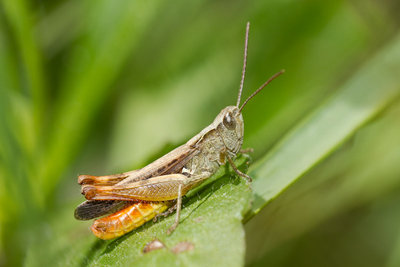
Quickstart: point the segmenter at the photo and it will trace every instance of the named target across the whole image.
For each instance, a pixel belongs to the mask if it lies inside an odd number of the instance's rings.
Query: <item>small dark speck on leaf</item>
[[[194,218],[194,221],[197,223],[201,222],[202,220],[203,222],[203,217],[199,216],[201,217]]]
[[[187,251],[193,250],[194,248],[194,244],[190,242],[184,241],[179,243],[173,248],[171,250],[173,253],[178,254]]]
[[[154,250],[156,250],[161,249],[166,247],[160,240],[156,239],[153,240],[153,241],[148,242],[143,249],[143,253],[148,253]]]

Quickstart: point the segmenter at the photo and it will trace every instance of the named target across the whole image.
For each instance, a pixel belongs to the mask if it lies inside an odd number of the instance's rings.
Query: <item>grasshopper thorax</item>
[[[237,106],[228,106],[222,110],[217,116],[214,121],[214,124],[228,151],[236,154],[241,148],[243,142],[244,128],[244,124],[242,114]]]

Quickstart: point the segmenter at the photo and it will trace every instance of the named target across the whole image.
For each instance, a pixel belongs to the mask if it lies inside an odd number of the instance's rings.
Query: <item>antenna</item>
[[[241,96],[243,88],[244,83],[245,75],[247,60],[248,41],[248,37],[249,33],[250,22],[247,22],[246,29],[245,41],[244,54],[244,59],[243,63],[242,74],[239,91],[237,101],[236,107],[237,106],[238,108],[241,100]]]
[[[244,107],[250,99],[251,99],[256,95],[266,86],[272,81],[279,76],[285,72],[284,68],[283,70],[280,71],[272,76],[262,85],[246,99],[242,105],[239,110],[240,113]]]

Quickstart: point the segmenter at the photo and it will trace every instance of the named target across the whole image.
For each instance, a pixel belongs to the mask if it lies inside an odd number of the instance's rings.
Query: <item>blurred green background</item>
[[[52,221],[59,217],[75,227],[83,226],[73,218],[73,209],[82,199],[76,175],[85,173],[97,175],[125,171],[142,166],[158,155],[184,142],[212,121],[221,108],[235,103],[241,72],[245,25],[250,20],[249,56],[244,96],[248,95],[274,73],[284,68],[286,72],[246,106],[243,114],[246,128],[244,146],[256,149],[252,156],[255,162],[277,145],[286,142],[282,137],[299,125],[299,121],[324,106],[344,84],[370,63],[372,57],[378,63],[400,53],[399,23],[400,2],[395,0],[263,1],[124,1],[88,0],[56,1],[2,0],[0,10],[0,265],[17,266],[25,263],[29,247],[34,246],[41,235],[52,236]],[[373,118],[357,126],[357,132],[350,131],[341,143],[307,166],[307,172],[246,223],[246,264],[257,266],[400,266],[400,103],[398,99],[400,88],[400,62],[395,61],[388,74],[391,79],[373,80],[384,88],[392,88],[396,91],[373,108]],[[331,124],[332,133],[343,126],[340,121]],[[309,147],[303,146],[295,152],[307,155]],[[343,104],[343,117],[352,117]],[[368,96],[371,92],[366,87],[360,94]],[[379,87],[373,92],[379,97]],[[330,133],[320,132],[321,138]]]

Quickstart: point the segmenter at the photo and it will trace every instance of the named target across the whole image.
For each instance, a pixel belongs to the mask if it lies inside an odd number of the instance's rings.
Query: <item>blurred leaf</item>
[[[43,173],[39,176],[41,181],[38,185],[38,197],[45,197],[52,193],[63,172],[86,135],[90,133],[90,126],[94,117],[99,109],[111,92],[109,88],[123,65],[128,55],[132,50],[152,17],[157,7],[157,2],[147,3],[124,1],[117,5],[108,1],[96,1],[95,5],[88,2],[85,34],[80,41],[80,45],[76,47],[73,51],[63,78],[61,92],[56,107],[53,127],[49,139],[49,144],[45,160]]]
[[[84,30],[83,28],[85,20],[80,19],[85,16],[85,3],[77,0],[72,0],[63,2],[53,10],[41,18],[35,28],[36,34],[38,35],[38,39],[43,51],[46,51],[46,56],[50,58],[54,57],[64,49],[68,48],[79,35]]]
[[[400,265],[400,232],[399,230],[396,242],[392,252],[391,253],[389,260],[386,266],[389,267],[395,267]]]
[[[397,37],[352,77],[334,96],[324,103],[314,112],[286,136],[282,139],[280,143],[258,162],[251,167],[250,174],[258,179],[254,180],[255,198],[252,208],[254,214],[258,213],[268,202],[275,198],[296,180],[328,155],[355,132],[359,128],[389,104],[400,94],[400,88],[397,81],[400,70],[400,36]]]
[[[383,31],[373,33],[370,28],[366,26],[366,21],[361,20],[354,14],[354,10],[349,2],[336,1],[327,6],[325,2],[316,2],[310,1],[306,7],[303,2],[292,3],[280,8],[284,10],[283,14],[269,9],[272,14],[262,21],[253,23],[253,28],[261,33],[251,33],[256,40],[252,41],[249,53],[249,67],[252,67],[252,71],[248,70],[247,79],[253,82],[247,85],[248,89],[256,88],[260,82],[253,79],[255,72],[257,79],[264,79],[269,73],[285,67],[287,73],[254,99],[244,110],[244,115],[246,123],[246,137],[244,141],[247,146],[255,148],[255,156],[259,157],[263,155],[289,130],[300,120],[320,103],[327,95],[337,90],[339,85],[345,77],[349,76],[355,67],[368,58],[363,55],[369,54],[374,50],[379,39],[376,35],[382,35]],[[255,55],[263,55],[256,57],[256,65],[251,64],[253,50],[255,45]],[[314,16],[307,12],[322,14],[317,24],[314,20]],[[283,30],[275,25],[281,25],[284,20],[288,25]],[[267,41],[258,41],[257,37],[267,35]],[[304,33],[302,29],[307,29]]]
[[[28,177],[30,168],[29,163],[29,158],[33,153],[33,149],[35,145],[34,121],[32,115],[32,102],[29,96],[25,94],[21,87],[22,80],[18,68],[19,59],[18,50],[14,47],[4,22],[4,18],[0,17],[0,59],[0,100],[0,189],[0,204],[1,208],[0,217],[1,228],[8,224],[9,231],[3,231],[4,237],[10,234],[14,231],[15,221],[19,216],[28,210],[34,211],[25,207],[31,206],[31,189]]]
[[[316,226],[331,217],[342,214],[359,206],[375,202],[379,198],[389,194],[400,187],[400,167],[398,163],[400,159],[400,152],[397,148],[400,144],[400,126],[396,123],[400,114],[400,103],[397,100],[396,105],[387,110],[382,117],[358,131],[355,137],[347,142],[344,146],[322,163],[312,169],[260,212],[257,216],[246,225],[246,235],[250,241],[247,245],[249,252],[247,256],[249,262],[253,262],[266,252],[265,258],[270,258],[282,243],[293,239]],[[378,219],[383,223],[394,219],[390,217],[382,217]],[[377,136],[381,138],[379,142],[373,142]],[[393,216],[398,213],[393,210]],[[366,236],[371,234],[366,232]]]
[[[223,93],[230,89],[226,84],[232,80],[233,74],[227,70],[232,63],[232,51],[225,51],[222,57],[213,55],[205,59],[203,63],[198,63],[195,68],[185,72],[179,79],[162,85],[158,88],[149,92],[150,88],[143,92],[132,91],[126,93],[121,103],[115,126],[115,130],[112,147],[113,147],[111,163],[113,169],[119,169],[147,157],[167,142],[177,143],[189,138],[194,132],[199,131],[208,124],[224,105],[209,107],[206,102],[214,98],[221,100]],[[225,74],[221,76],[213,74],[215,67]],[[234,103],[234,95],[228,99],[219,102]],[[199,93],[196,97],[190,97],[190,91]],[[208,114],[215,110],[210,117],[206,118],[204,113]],[[191,84],[190,89],[186,87]],[[135,133],[134,138],[131,133]]]
[[[371,199],[367,202],[357,207],[342,209],[347,204],[339,198],[334,198],[333,194],[341,192],[335,188],[331,191],[324,190],[330,194],[327,198],[323,196],[321,187],[307,192],[317,196],[315,191],[319,191],[320,203],[319,213],[330,212],[329,208],[333,207],[335,215],[318,224],[310,225],[309,230],[300,235],[293,237],[279,244],[274,243],[259,261],[252,262],[249,266],[281,266],[316,267],[320,266],[333,267],[340,265],[344,267],[361,266],[370,267],[385,266],[388,261],[390,254],[396,252],[396,238],[399,232],[398,221],[400,220],[399,197],[399,190],[386,192],[378,198]],[[308,206],[301,206],[311,204],[310,208],[315,210],[310,201],[305,201],[301,195],[297,194],[300,198],[301,205],[294,204],[302,207],[303,217],[297,212],[292,219],[302,225],[315,214],[320,218],[317,212],[308,213]],[[283,228],[290,232],[298,227],[292,222],[292,228],[288,224],[288,218],[284,219],[278,214],[280,221],[284,224]],[[342,211],[338,212],[334,203],[339,200]],[[355,196],[363,195],[361,187],[355,190]],[[290,210],[294,210],[292,206],[297,199],[292,198],[292,204],[286,201]],[[270,233],[276,230],[280,231],[274,237],[283,236],[279,229],[274,226]],[[271,241],[268,233],[262,233],[268,237],[265,244]],[[247,249],[260,249],[260,247],[252,246]],[[324,188],[328,188],[327,182]],[[331,184],[336,182],[331,180]],[[273,225],[269,223],[267,227]],[[251,235],[247,237],[255,237]]]
[[[6,17],[13,30],[14,36],[18,45],[21,58],[23,62],[22,66],[24,69],[26,77],[24,76],[30,95],[30,102],[33,114],[31,114],[33,122],[34,128],[33,128],[35,139],[39,138],[42,130],[44,117],[44,111],[47,105],[46,96],[47,98],[46,92],[42,58],[41,52],[39,50],[36,39],[33,33],[34,17],[31,12],[29,4],[24,0],[18,0],[14,1],[7,0],[2,1]],[[39,142],[35,143],[33,144],[39,144]]]

